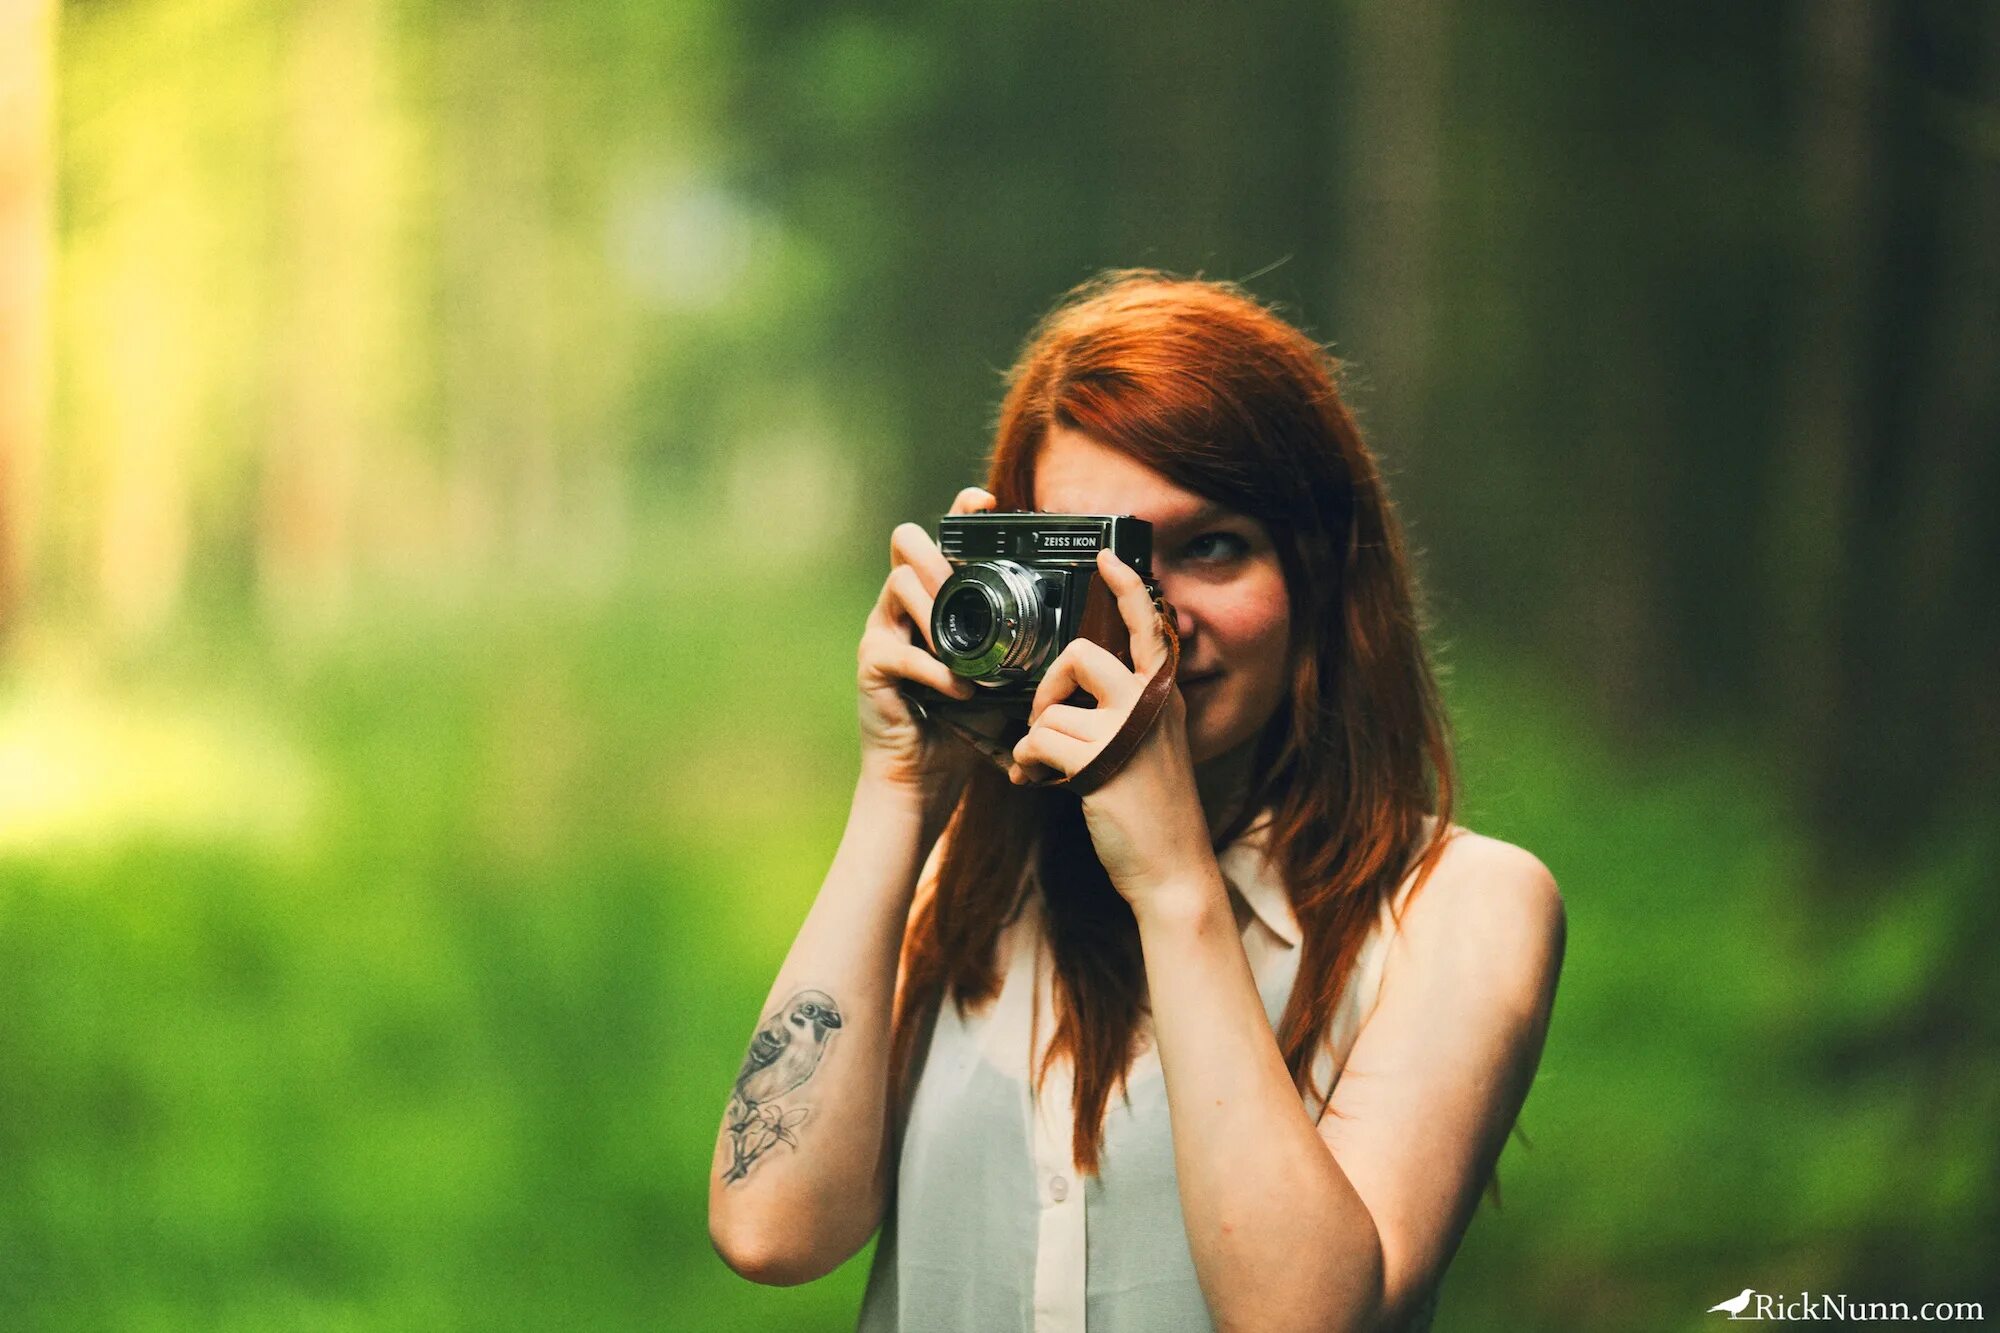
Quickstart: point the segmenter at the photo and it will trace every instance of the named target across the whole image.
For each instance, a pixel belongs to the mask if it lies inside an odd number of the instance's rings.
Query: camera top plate
[[[1031,565],[1093,566],[1097,551],[1108,548],[1143,575],[1150,577],[1151,523],[1130,515],[1051,513],[1036,511],[989,512],[944,516],[939,525],[939,550],[955,564],[978,560],[1014,560]]]

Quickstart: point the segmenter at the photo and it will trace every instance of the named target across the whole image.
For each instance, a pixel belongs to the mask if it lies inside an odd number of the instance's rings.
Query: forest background
[[[703,1226],[711,1140],[758,1008],[836,841],[854,768],[852,653],[897,520],[932,520],[981,469],[1003,366],[1057,295],[1105,266],[1149,265],[1241,280],[1333,345],[1419,551],[1465,771],[1461,822],[1537,851],[1566,890],[1570,955],[1542,1073],[1502,1168],[1504,1206],[1477,1219],[1444,1292],[1441,1328],[1687,1329],[1741,1287],[1887,1300],[1999,1299],[2000,903],[2000,615],[2000,10],[1907,0],[1653,6],[1436,1],[1188,7],[1109,3],[452,5],[419,0],[5,0],[0,26],[0,1319],[8,1328],[849,1327],[869,1255],[802,1289],[755,1288],[721,1266]]]

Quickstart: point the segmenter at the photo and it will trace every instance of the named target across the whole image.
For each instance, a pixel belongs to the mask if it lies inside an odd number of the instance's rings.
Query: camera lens
[[[956,675],[995,684],[1026,677],[1040,666],[1054,642],[1055,614],[1045,603],[1043,580],[1032,570],[1009,560],[979,560],[965,561],[939,589],[932,608],[930,631],[937,654]]]
[[[992,639],[994,628],[994,611],[988,592],[976,585],[964,585],[951,593],[941,607],[938,624],[940,645],[954,653],[969,656],[978,655]]]

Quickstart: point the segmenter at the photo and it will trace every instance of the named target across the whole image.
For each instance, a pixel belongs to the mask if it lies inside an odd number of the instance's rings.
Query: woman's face
[[[1177,610],[1181,652],[1178,680],[1187,705],[1187,729],[1192,760],[1201,765],[1255,737],[1273,714],[1286,691],[1290,625],[1287,593],[1279,557],[1260,521],[1230,511],[1171,482],[1159,472],[1076,431],[1056,426],[1038,449],[1035,472],[1035,507],[1048,512],[1131,514],[1153,524],[1153,574],[1163,597]]]

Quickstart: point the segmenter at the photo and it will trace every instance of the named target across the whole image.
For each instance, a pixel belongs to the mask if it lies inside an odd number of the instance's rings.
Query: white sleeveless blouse
[[[982,1011],[961,1018],[949,998],[942,1004],[909,1111],[895,1183],[860,1313],[859,1333],[935,1333],[954,1330],[1038,1333],[1141,1333],[1213,1329],[1183,1227],[1163,1072],[1147,1025],[1122,1098],[1115,1089],[1106,1111],[1098,1176],[1079,1178],[1072,1160],[1072,1066],[1066,1058],[1051,1066],[1042,1097],[1035,1098],[1030,1079],[1053,1035],[1052,961],[1043,935],[1039,893],[1028,883],[1020,909],[999,936],[1003,988]],[[1274,1033],[1290,996],[1302,950],[1300,929],[1284,885],[1264,855],[1265,816],[1218,857],[1242,926],[1242,942]],[[1393,920],[1386,905],[1358,957],[1315,1065],[1315,1084],[1330,1089],[1377,997]],[[1306,1097],[1306,1108],[1317,1122],[1325,1106]]]

